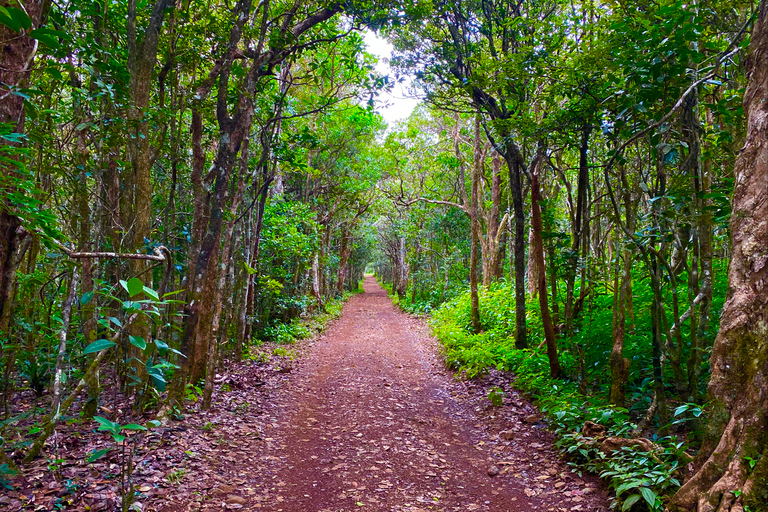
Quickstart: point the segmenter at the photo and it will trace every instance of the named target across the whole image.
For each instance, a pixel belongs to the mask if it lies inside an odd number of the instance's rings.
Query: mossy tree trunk
[[[698,461],[698,470],[673,497],[669,509],[673,511],[696,510],[700,512],[719,511],[763,511],[768,510],[768,390],[768,100],[768,11],[766,0],[761,0],[747,59],[748,84],[744,96],[744,109],[748,116],[746,140],[736,162],[734,173],[735,184],[730,225],[733,253],[728,276],[728,291],[721,318],[720,330],[714,343],[711,359],[712,373],[708,389],[713,408]]]

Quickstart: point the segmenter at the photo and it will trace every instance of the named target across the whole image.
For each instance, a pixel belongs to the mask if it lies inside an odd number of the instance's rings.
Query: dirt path
[[[351,298],[337,320],[272,388],[261,409],[229,421],[222,431],[231,433],[209,448],[203,462],[191,464],[190,470],[201,472],[196,501],[183,509],[258,509],[281,512],[396,511],[470,511],[607,510],[607,502],[595,481],[585,481],[571,474],[551,448],[551,438],[541,425],[528,425],[521,420],[534,410],[512,392],[503,408],[492,409],[482,390],[454,380],[445,372],[422,322],[396,310],[380,286],[371,277],[365,281],[365,293]],[[501,428],[511,431],[507,436],[498,434]],[[203,470],[208,463],[216,469]]]

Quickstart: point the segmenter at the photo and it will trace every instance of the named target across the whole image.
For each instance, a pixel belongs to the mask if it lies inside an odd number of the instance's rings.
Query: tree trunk
[[[588,225],[589,212],[588,197],[589,181],[588,148],[591,126],[585,125],[582,129],[579,151],[579,171],[577,187],[577,200],[575,221],[573,227],[573,241],[570,262],[570,268],[566,278],[566,284],[565,327],[567,336],[571,336],[573,332],[573,323],[576,316],[577,316],[574,293],[576,275],[578,270],[582,277],[582,283],[580,294],[582,298],[585,291],[584,286],[584,270],[585,262],[580,261],[587,253],[580,248],[587,246],[582,239],[588,237],[585,232]]]
[[[533,237],[533,243],[532,248],[537,269],[536,271],[540,309],[545,336],[550,369],[551,378],[558,378],[561,373],[561,368],[559,363],[554,328],[550,314],[548,303],[548,298],[542,234],[543,229],[539,203],[541,199],[538,178],[538,171],[543,155],[536,155],[532,171],[531,190],[531,221]]]
[[[479,245],[480,231],[478,209],[480,180],[483,166],[483,156],[482,147],[480,141],[480,117],[477,113],[475,117],[474,142],[474,159],[471,178],[471,192],[469,213],[471,228],[470,270],[469,268],[471,306],[470,314],[472,330],[476,333],[480,333],[482,329],[479,310],[478,273]]]
[[[0,335],[8,335],[16,281],[17,251],[26,233],[21,226],[21,220],[12,212],[7,210],[6,196],[16,191],[10,179],[1,181],[0,190]],[[27,35],[31,30],[22,35],[4,25],[0,25],[0,41],[4,41],[0,50],[0,82],[5,90],[9,91],[26,87],[30,74],[34,57],[39,43]],[[24,100],[21,95],[5,93],[0,104],[0,123],[10,126],[13,133],[23,133],[25,117]],[[41,0],[22,0],[21,4],[32,22],[32,30],[40,25],[44,9],[48,4]],[[18,169],[12,162],[12,156],[10,160],[0,162],[0,173],[9,177],[17,174]],[[16,1],[0,0],[0,7],[17,6]],[[0,144],[11,144],[5,139],[0,139]]]
[[[340,296],[344,294],[344,288],[345,278],[348,277],[347,270],[347,264],[349,256],[351,252],[350,241],[350,235],[347,227],[342,225],[341,232],[340,249],[339,259],[340,257],[339,267],[337,273],[336,293]]]
[[[622,261],[621,272],[617,280],[618,290],[613,290],[617,297],[613,318],[613,345],[609,361],[611,376],[611,382],[609,400],[611,404],[620,407],[624,407],[625,401],[625,388],[629,376],[630,360],[623,355],[626,326],[626,312],[627,296],[631,293],[630,280],[633,257],[630,251],[626,249],[622,251]]]
[[[485,216],[486,231],[482,248],[483,274],[483,284],[487,289],[493,281],[500,278],[502,272],[500,243],[501,239],[502,225],[506,218],[500,222],[500,213],[502,196],[501,181],[501,159],[499,153],[494,153],[492,161],[491,196],[491,204]],[[479,207],[483,204],[478,202]]]
[[[525,223],[523,201],[522,178],[522,157],[519,153],[509,137],[505,137],[507,141],[507,153],[506,157],[510,178],[510,192],[513,206],[514,222],[514,243],[513,258],[515,293],[515,347],[519,349],[528,348],[525,298]]]
[[[699,470],[680,489],[670,502],[670,510],[679,511],[696,509],[700,512],[719,511],[767,510],[768,496],[768,395],[765,391],[768,387],[768,101],[768,9],[766,0],[761,0],[746,63],[748,82],[744,97],[744,109],[747,116],[747,131],[745,144],[736,161],[734,172],[735,185],[730,226],[733,252],[728,273],[728,290],[711,358],[712,373],[708,388],[713,407],[703,445],[698,458]]]

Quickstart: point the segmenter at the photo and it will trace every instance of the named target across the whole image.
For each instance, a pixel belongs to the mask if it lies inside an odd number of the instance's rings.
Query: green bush
[[[576,471],[586,470],[604,477],[616,494],[615,506],[621,505],[622,510],[637,509],[662,510],[667,497],[681,485],[676,473],[686,460],[683,444],[669,437],[654,440],[659,449],[652,453],[623,449],[609,457],[598,450],[596,441],[581,434],[582,427],[587,420],[605,426],[608,436],[627,437],[636,426],[630,422],[629,410],[610,406],[602,396],[588,396],[578,392],[578,362],[571,352],[561,350],[559,356],[566,377],[556,381],[549,376],[549,365],[546,353],[531,349],[519,350],[514,347],[514,303],[511,287],[503,282],[483,292],[481,298],[481,321],[484,331],[478,335],[469,332],[469,293],[464,294],[445,304],[433,314],[431,322],[433,332],[442,343],[447,366],[472,378],[491,368],[513,372],[515,376],[515,386],[533,398],[558,438],[557,447]],[[532,343],[541,338],[541,323],[537,308],[531,303],[528,322]]]

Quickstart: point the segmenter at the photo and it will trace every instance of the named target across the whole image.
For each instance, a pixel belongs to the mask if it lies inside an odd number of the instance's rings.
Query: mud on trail
[[[201,424],[221,426],[224,438],[209,434],[207,447],[188,440],[203,455],[188,463],[190,471],[181,487],[190,492],[153,497],[154,508],[170,510],[207,510],[236,509],[292,512],[385,511],[530,511],[608,510],[608,500],[601,484],[596,479],[583,479],[571,473],[552,447],[552,436],[532,416],[533,406],[509,389],[503,406],[495,409],[485,397],[486,388],[494,382],[463,383],[444,370],[436,345],[423,322],[398,311],[375,280],[367,278],[364,293],[350,298],[341,317],[287,370],[278,368],[262,387],[245,390],[254,398],[240,397],[241,403],[262,405],[236,418],[220,400],[218,409],[198,418]]]

